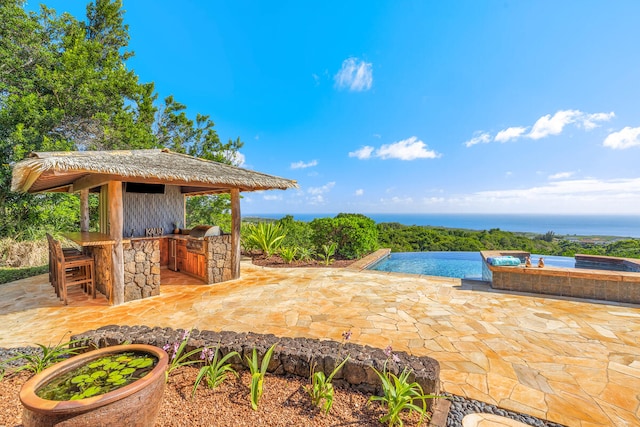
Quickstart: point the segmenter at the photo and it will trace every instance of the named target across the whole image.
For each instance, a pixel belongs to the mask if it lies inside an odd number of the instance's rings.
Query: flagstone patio
[[[593,302],[500,292],[479,284],[462,283],[459,279],[440,278],[338,269],[307,268],[293,269],[266,269],[243,262],[241,279],[214,285],[202,285],[182,275],[162,270],[161,295],[110,307],[104,298],[92,300],[80,293],[72,295],[68,307],[59,302],[44,275],[0,285],[0,347],[55,343],[76,333],[110,324],[259,332],[283,336],[341,340],[343,331],[351,330],[353,342],[430,356],[440,361],[443,390],[571,426],[632,426],[640,424],[640,306]]]

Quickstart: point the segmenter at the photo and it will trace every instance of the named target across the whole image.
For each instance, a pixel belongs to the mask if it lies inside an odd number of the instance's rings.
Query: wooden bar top
[[[98,232],[67,232],[62,234],[64,237],[72,241],[80,246],[96,246],[111,245],[116,242],[107,234]]]

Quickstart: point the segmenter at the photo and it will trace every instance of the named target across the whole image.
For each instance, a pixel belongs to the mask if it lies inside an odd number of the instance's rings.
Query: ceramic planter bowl
[[[77,355],[54,365],[29,379],[23,386],[20,392],[20,399],[23,406],[23,423],[25,427],[70,426],[153,426],[159,411],[165,386],[165,373],[168,363],[168,355],[164,350],[150,345],[132,344],[107,347]],[[79,400],[57,401],[42,399],[35,394],[37,390],[57,377],[77,368],[103,357],[132,351],[150,354],[158,359],[156,366],[145,376],[125,386],[107,393]]]

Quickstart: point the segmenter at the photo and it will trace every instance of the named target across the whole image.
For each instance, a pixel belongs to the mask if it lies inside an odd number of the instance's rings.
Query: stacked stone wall
[[[141,239],[123,243],[124,267],[124,286],[125,284],[124,299],[125,302],[149,297],[160,294],[160,243],[158,239]]]
[[[209,284],[218,283],[232,279],[232,266],[231,235],[222,235],[207,237],[206,264],[205,281]]]

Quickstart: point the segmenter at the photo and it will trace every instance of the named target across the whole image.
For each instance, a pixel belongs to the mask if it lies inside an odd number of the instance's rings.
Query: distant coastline
[[[413,225],[476,230],[486,230],[498,228],[503,231],[542,234],[551,231],[560,236],[596,236],[640,238],[640,215],[556,215],[504,214],[377,214],[364,213],[377,223],[388,222],[395,222],[405,225]],[[316,218],[327,217],[332,217],[337,214],[291,214],[296,220],[308,222]],[[245,214],[244,218],[257,218],[279,219],[288,214]]]

